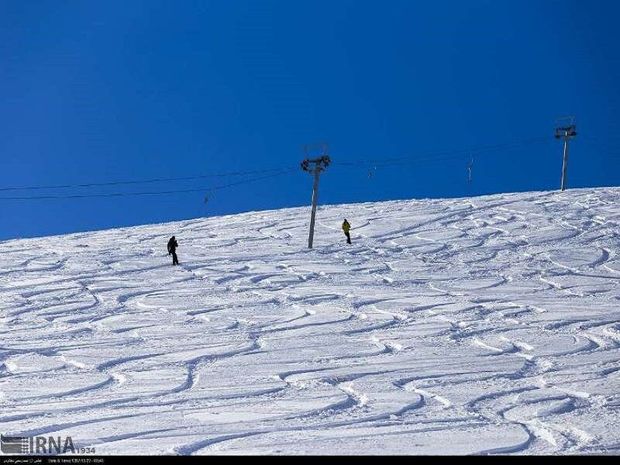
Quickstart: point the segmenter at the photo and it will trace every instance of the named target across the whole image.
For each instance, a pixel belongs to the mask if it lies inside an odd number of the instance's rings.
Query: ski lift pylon
[[[474,163],[474,157],[472,154],[470,157],[470,160],[467,166],[468,178],[468,182],[471,183],[472,179],[472,171]]]

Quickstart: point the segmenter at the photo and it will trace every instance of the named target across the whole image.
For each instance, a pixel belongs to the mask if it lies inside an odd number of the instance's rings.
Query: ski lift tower
[[[569,141],[578,134],[576,132],[575,117],[573,116],[569,116],[558,119],[555,134],[555,139],[563,139],[564,143],[562,168],[561,185],[561,191],[564,191],[566,187],[566,180],[568,159],[569,147]]]
[[[331,160],[328,154],[328,148],[327,144],[323,143],[321,144],[307,145],[303,148],[307,157],[301,163],[302,170],[308,172],[314,176],[312,199],[312,207],[308,243],[308,248],[313,248],[313,241],[315,221],[318,198],[319,174],[326,169],[331,162]],[[320,156],[313,158],[309,157],[314,156],[319,152]]]

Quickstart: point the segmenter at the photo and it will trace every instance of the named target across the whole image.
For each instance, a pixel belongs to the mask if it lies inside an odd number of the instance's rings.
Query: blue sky
[[[617,27],[620,1],[471,0],[435,1],[272,0],[55,2],[1,1],[0,5],[0,239],[37,236],[310,204],[311,179],[298,168],[305,144],[327,140],[334,163],[321,179],[320,202],[330,204],[405,198],[447,197],[558,188],[561,164],[561,144],[552,138],[556,117],[576,114],[578,137],[572,142],[568,184],[573,187],[620,185],[620,33]],[[86,184],[197,176],[290,167],[287,174],[208,193],[211,187],[252,179],[263,174],[84,188],[5,190],[12,187]],[[166,195],[26,200],[10,200],[6,197],[63,196],[174,190],[197,190]],[[467,182],[467,162],[474,157],[472,183]],[[405,163],[382,164],[382,160],[404,158]],[[448,153],[451,159],[430,160]],[[481,150],[499,144],[503,149]]]

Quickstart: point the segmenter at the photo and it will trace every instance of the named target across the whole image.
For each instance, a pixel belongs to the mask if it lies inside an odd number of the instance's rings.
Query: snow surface
[[[319,209],[314,251],[306,248],[309,208],[286,209],[90,233],[3,242],[0,275],[0,432],[15,435],[71,435],[77,446],[95,446],[97,454],[548,454],[619,453],[620,445],[620,187],[486,196],[468,199],[401,201],[324,207]],[[169,236],[177,235],[181,267],[173,267],[165,249]],[[339,225],[345,216],[351,223],[353,244],[347,245]]]

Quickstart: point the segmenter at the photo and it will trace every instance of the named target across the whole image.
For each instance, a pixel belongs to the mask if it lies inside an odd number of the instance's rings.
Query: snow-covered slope
[[[319,209],[314,251],[306,248],[309,208],[281,210],[55,237],[3,242],[0,274],[0,432],[15,435],[70,435],[78,446],[95,446],[97,454],[204,454],[265,453],[324,454],[619,453],[620,444],[620,188],[609,188],[487,196],[469,199],[402,201],[326,207]],[[179,241],[180,267],[173,267],[164,247],[173,233]],[[347,245],[339,225],[345,217],[352,223],[353,245]]]

